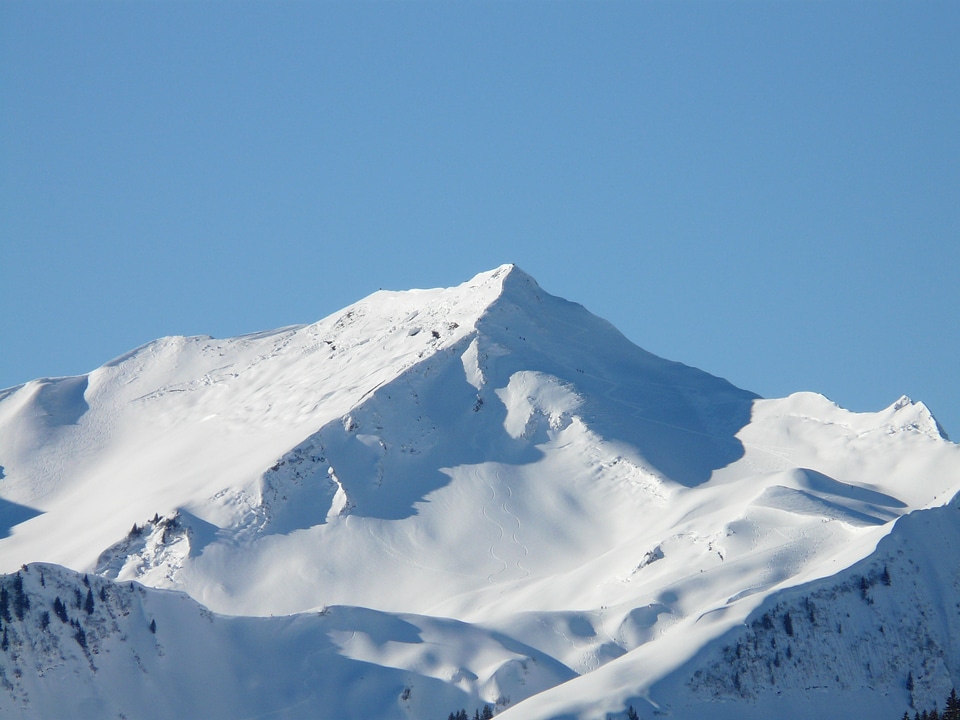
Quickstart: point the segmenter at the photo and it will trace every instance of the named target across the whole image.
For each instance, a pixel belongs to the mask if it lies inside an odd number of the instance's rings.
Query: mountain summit
[[[949,646],[949,628],[916,638],[898,604],[907,594],[922,606],[942,566],[909,575],[902,558],[926,543],[922,520],[898,521],[912,511],[938,529],[960,484],[960,456],[925,407],[904,397],[878,413],[853,414],[810,392],[768,401],[702,371],[649,354],[581,306],[550,295],[517,266],[505,265],[452,288],[376,293],[315,324],[227,339],[172,337],[151,342],[83,376],[38,380],[0,393],[0,565],[31,629],[15,626],[18,659],[0,656],[12,706],[26,718],[61,714],[46,684],[70,675],[70,688],[90,701],[87,716],[187,717],[195,688],[182,668],[205,668],[213,652],[227,657],[202,716],[237,717],[238,707],[290,717],[443,717],[459,707],[490,707],[514,718],[589,717],[636,708],[686,719],[727,707],[733,715],[758,716],[777,693],[800,693],[812,656],[835,642],[893,642],[916,663],[928,662],[922,648]],[[879,711],[934,699],[953,681],[953,658],[908,689],[892,671],[850,662],[819,685],[825,699]],[[815,625],[836,610],[805,611],[832,593],[845,613],[847,586],[876,602],[852,612],[844,641],[835,627]],[[52,603],[75,593],[80,602],[62,611]],[[894,545],[901,554],[877,564]]]

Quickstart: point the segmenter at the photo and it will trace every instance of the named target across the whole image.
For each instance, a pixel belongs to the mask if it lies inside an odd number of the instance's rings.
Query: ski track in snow
[[[496,470],[496,485],[490,482],[479,467],[475,471],[475,477],[483,483],[490,491],[490,497],[486,500],[481,509],[482,516],[497,527],[498,536],[488,549],[488,554],[503,567],[487,576],[488,583],[493,583],[498,576],[503,576],[511,566],[508,542],[516,547],[519,556],[512,563],[519,572],[518,581],[527,578],[531,573],[523,564],[523,559],[529,555],[529,548],[517,537],[522,525],[519,517],[509,509],[508,502],[513,498],[513,491],[509,484],[503,481],[500,471]],[[497,507],[510,522],[509,541],[507,541],[507,528],[492,513]],[[497,493],[497,487],[501,488],[500,494]]]
[[[289,711],[308,704],[315,700],[312,696],[308,696],[299,702],[283,707],[272,710],[262,714],[246,716],[238,720],[267,720],[271,718],[285,717]],[[304,683],[305,687],[307,682],[305,679]]]
[[[508,509],[507,504],[513,497],[513,491],[509,484],[504,484],[499,469],[496,473],[498,484],[506,487],[507,495],[501,506],[505,514],[509,515],[516,522],[516,528],[511,535],[513,541],[522,551],[521,557],[517,559],[515,565],[522,572],[521,580],[530,576],[530,571],[522,565],[522,560],[529,555],[529,548],[519,540],[518,533],[521,528],[521,522],[518,516]]]
[[[720,440],[725,439],[718,435],[695,430],[689,427],[684,427],[649,417],[646,413],[646,409],[632,402],[625,400],[617,395],[623,384],[611,382],[608,378],[592,376],[609,386],[608,390],[604,392],[604,396],[609,400],[630,409],[632,416],[644,421],[697,436]],[[667,388],[666,384],[652,382],[648,385]]]
[[[505,572],[508,566],[506,562],[496,554],[495,549],[496,544],[501,541],[504,535],[504,529],[502,525],[490,516],[487,508],[497,497],[495,488],[486,479],[481,473],[479,467],[475,471],[476,477],[484,483],[490,491],[491,495],[490,499],[485,502],[481,509],[482,515],[496,526],[499,534],[497,540],[492,543],[488,550],[490,556],[502,565],[501,569],[487,576],[487,582],[492,583],[494,577]]]
[[[392,546],[374,532],[374,526],[369,523],[365,523],[365,530],[369,537],[383,550],[385,554],[399,561],[432,573],[453,574],[469,577],[469,575],[463,573],[459,573],[443,568],[435,568],[427,566],[408,555],[397,550],[396,547]]]

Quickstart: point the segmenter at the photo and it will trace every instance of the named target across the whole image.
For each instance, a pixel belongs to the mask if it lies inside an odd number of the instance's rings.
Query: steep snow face
[[[183,591],[219,613],[261,615],[311,612],[327,606],[363,606],[391,615],[455,618],[444,633],[486,632],[522,644],[581,677],[523,703],[540,717],[584,713],[648,694],[704,655],[698,654],[789,588],[832,577],[870,556],[903,514],[944,505],[960,488],[960,454],[923,405],[903,398],[878,413],[851,413],[810,392],[767,401],[696,369],[650,355],[580,306],[550,295],[514,266],[504,266],[451,289],[376,294],[317,324],[234,339],[170,338],[152,343],[81,378],[37,381],[6,392],[0,400],[0,522],[0,565],[11,571],[28,561],[55,562],[110,578]],[[425,659],[414,653],[386,657],[368,647],[339,650],[365,662],[420,672]],[[459,675],[483,686],[470,697],[488,697],[489,671]]]
[[[128,563],[109,562],[119,574],[191,591],[220,610],[264,613],[297,610],[331,601],[369,603],[377,595],[393,597],[396,609],[423,610],[419,582],[397,583],[398,570],[384,570],[382,543],[421,566],[425,547],[408,539],[429,532],[447,592],[431,602],[459,595],[499,574],[495,535],[519,538],[500,554],[530,553],[510,525],[528,520],[525,532],[554,538],[536,553],[551,574],[565,547],[581,548],[569,566],[593,556],[630,521],[600,521],[604,508],[622,493],[635,511],[667,496],[666,484],[698,484],[744,451],[733,433],[747,421],[753,396],[707,374],[649,355],[581,307],[544,293],[528,275],[506,265],[450,290],[378,293],[317,324],[223,341],[201,338],[169,338],[149,344],[81,378],[40,382],[14,390],[0,405],[4,422],[0,452],[7,469],[3,497],[37,516],[20,524],[0,549],[0,558],[10,570],[24,560],[45,560],[94,570],[103,551],[152,516],[178,513],[190,541],[189,553],[155,548]],[[320,589],[368,556],[369,577],[338,583],[335,599]],[[264,590],[285,567],[303,588],[298,592]],[[308,559],[327,569],[309,577],[294,568]],[[466,517],[453,524],[435,511],[443,506]],[[512,477],[552,477],[526,489]],[[502,497],[508,493],[531,518],[521,518]],[[350,553],[328,552],[344,542],[355,548]],[[545,515],[535,509],[538,502],[554,509]],[[21,428],[31,428],[28,443],[19,437]]]
[[[450,290],[379,292],[316,324],[224,340],[172,337],[152,342],[82,377],[38,380],[4,392],[0,405],[0,464],[4,469],[2,500],[33,511],[35,522],[21,525],[0,553],[0,565],[9,571],[25,560],[43,559],[83,568],[134,523],[192,504],[202,504],[217,525],[230,525],[251,511],[249,499],[256,497],[259,476],[288,450],[330,420],[344,416],[374,390],[436,352],[452,346],[469,333],[479,314],[500,294],[505,267]],[[218,504],[209,500],[225,490],[227,499]]]
[[[711,471],[744,454],[734,431],[747,421],[754,396],[697,370],[659,359],[633,346],[612,327],[573,304],[547,295],[527,276],[511,268],[503,273],[501,292],[472,322],[474,331],[419,361],[293,448],[265,471],[253,491],[219,493],[213,507],[191,504],[188,511],[219,528],[219,533],[178,570],[172,583],[220,611],[253,613],[294,612],[325,603],[372,605],[396,611],[441,611],[459,617],[481,617],[508,586],[521,583],[516,609],[559,610],[598,599],[565,577],[637,534],[637,517],[665,503],[678,488],[705,483]],[[244,507],[225,523],[218,506]]]

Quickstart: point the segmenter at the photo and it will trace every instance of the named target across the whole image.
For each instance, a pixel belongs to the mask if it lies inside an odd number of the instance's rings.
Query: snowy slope
[[[709,615],[690,620],[687,636],[700,636],[696,654],[680,666],[663,667],[663,655],[652,643],[599,669],[512,707],[503,718],[622,717],[630,705],[643,717],[663,716],[686,720],[711,716],[719,720],[811,717],[895,718],[940,705],[960,678],[960,521],[960,501],[954,499],[949,505],[915,512],[901,519],[872,555],[829,577],[769,594],[749,615],[721,635],[696,627],[710,621]]]
[[[453,621],[410,615],[390,615],[362,608],[332,607],[320,612],[273,618],[227,617],[213,614],[184,595],[83,575],[53,565],[33,564],[0,579],[7,601],[0,600],[0,714],[5,718],[187,718],[329,717],[420,717],[444,714],[438,708],[483,707],[481,695],[501,698],[520,699],[572,678],[575,673],[541,653],[504,637]]]
[[[960,489],[960,456],[923,405],[903,398],[878,413],[853,414],[810,392],[767,401],[696,369],[650,355],[580,306],[550,295],[514,266],[504,266],[451,289],[377,293],[316,324],[232,339],[168,338],[147,345],[85,376],[36,381],[0,394],[0,569],[13,573],[25,562],[54,563],[101,578],[178,590],[217,613],[249,617],[214,622],[225,639],[274,615],[304,613],[313,618],[323,607],[369,608],[377,628],[404,621],[464,648],[492,647],[481,673],[467,650],[433,679],[459,689],[464,700],[495,702],[502,690],[488,684],[491,667],[514,667],[520,655],[555,668],[527,686],[515,678],[512,701],[518,717],[586,716],[607,702],[611,713],[642,697],[683,716],[670,693],[691,694],[677,678],[693,666],[707,679],[714,646],[797,588],[835,581],[876,556],[875,549],[907,513],[932,514]],[[420,675],[427,662],[415,653],[362,654],[338,645],[337,655]],[[723,683],[702,681],[703,702],[755,703],[762,693],[716,690]],[[455,695],[433,692],[437,717]]]

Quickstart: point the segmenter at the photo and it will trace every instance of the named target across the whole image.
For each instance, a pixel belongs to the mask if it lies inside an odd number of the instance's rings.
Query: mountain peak
[[[0,654],[0,708],[29,696],[23,719],[62,716],[78,696],[105,700],[83,716],[167,717],[180,705],[150,714],[138,688],[170,688],[174,704],[194,699],[173,680],[223,655],[224,678],[204,714],[313,717],[317,707],[337,707],[330,717],[440,717],[465,704],[497,704],[507,718],[618,716],[628,702],[652,714],[652,699],[678,720],[705,716],[704,706],[720,698],[727,718],[758,697],[808,690],[807,675],[823,655],[842,662],[815,673],[819,696],[844,700],[864,690],[907,702],[902,667],[922,667],[929,648],[947,647],[960,630],[936,614],[960,599],[941,600],[941,588],[960,588],[952,574],[960,530],[943,553],[942,532],[922,530],[927,517],[960,489],[960,450],[935,438],[935,422],[926,407],[905,397],[878,413],[851,413],[813,392],[765,400],[695,368],[649,354],[579,304],[550,294],[515,264],[504,264],[452,287],[377,292],[313,324],[235,338],[177,337],[155,341],[83,377],[38,381],[0,396],[0,573],[17,620],[2,623],[13,651]],[[901,560],[874,550],[913,511],[919,550]],[[261,705],[239,708],[230,681],[249,677]],[[878,646],[890,661],[882,667],[850,661],[858,648]],[[917,676],[918,707],[933,686]],[[344,690],[364,707],[335,705]],[[927,555],[944,567],[916,573]],[[240,637],[268,648],[266,654],[247,651]],[[187,593],[155,593],[123,581]],[[76,571],[22,563],[54,561]],[[810,582],[830,576],[830,584],[810,591]],[[51,667],[42,678],[23,667]],[[942,688],[956,683],[943,671]]]
[[[903,395],[883,412],[884,416],[888,417],[890,422],[904,428],[909,428],[923,432],[933,437],[938,437],[945,440],[950,440],[946,432],[924,403],[912,400],[909,396]]]
[[[535,279],[515,264],[508,263],[491,270],[480,273],[464,284],[468,288],[490,287],[499,289],[498,296],[513,296],[519,293],[528,293],[532,290],[536,292],[543,292]]]

